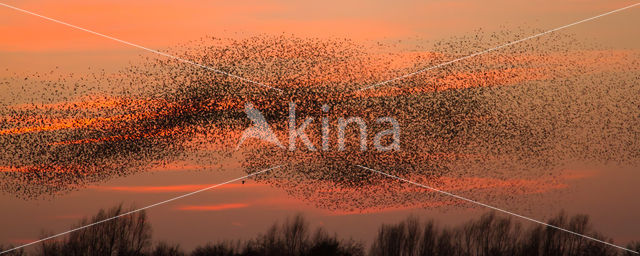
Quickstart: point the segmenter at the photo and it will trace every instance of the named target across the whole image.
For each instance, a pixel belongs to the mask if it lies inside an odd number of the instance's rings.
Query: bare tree
[[[144,211],[140,211],[117,218],[73,232],[63,240],[49,240],[42,243],[38,255],[122,255],[126,256],[143,255],[151,244],[151,227]],[[121,215],[124,211],[121,204],[108,210],[100,210],[97,215],[90,218],[84,218],[77,226],[83,226]]]

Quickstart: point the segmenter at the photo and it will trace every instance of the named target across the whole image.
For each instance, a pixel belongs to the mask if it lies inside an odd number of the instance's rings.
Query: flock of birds
[[[555,33],[366,90],[359,90],[370,85],[526,36],[531,30],[522,29],[490,33],[481,31],[436,42],[428,49],[404,50],[401,42],[361,43],[346,39],[328,39],[265,35],[232,39],[207,37],[168,49],[171,53],[192,61],[281,89],[272,90],[172,59],[148,56],[114,74],[96,70],[86,74],[36,73],[24,76],[17,74],[1,82],[5,87],[37,88],[40,93],[0,103],[0,191],[25,199],[55,196],[114,178],[147,171],[153,167],[187,160],[196,162],[237,157],[235,146],[242,131],[251,125],[243,112],[244,104],[250,102],[263,113],[281,141],[287,142],[289,102],[295,102],[298,122],[307,117],[314,117],[306,132],[317,148],[320,144],[321,118],[329,118],[331,145],[329,150],[308,151],[301,143],[294,152],[255,140],[244,144],[239,159],[248,173],[284,163],[285,167],[257,176],[256,181],[271,184],[319,207],[332,210],[363,211],[392,207],[458,205],[462,202],[395,181],[355,166],[361,165],[443,189],[464,187],[469,178],[503,181],[543,179],[554,183],[561,182],[563,167],[575,162],[632,165],[640,161],[640,65],[638,52],[609,50],[579,42],[571,35]],[[356,126],[348,126],[346,151],[336,150],[336,125],[338,117],[360,117],[368,124],[370,144],[374,133],[389,128],[374,121],[379,117],[391,116],[401,124],[400,149],[382,152],[374,150],[360,151]],[[478,200],[517,202],[524,196],[535,193],[517,183],[497,188],[479,186],[460,192]],[[329,111],[322,111],[323,104],[330,107]]]

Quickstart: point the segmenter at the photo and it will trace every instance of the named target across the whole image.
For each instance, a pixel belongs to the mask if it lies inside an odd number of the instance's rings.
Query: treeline
[[[213,242],[199,247],[188,253],[178,245],[164,242],[152,243],[152,230],[145,211],[140,211],[135,213],[106,221],[71,233],[64,238],[47,240],[41,243],[29,255],[68,255],[181,256],[247,256],[272,255],[282,256],[305,255],[369,255],[373,256],[386,255],[401,255],[405,256],[424,255],[496,255],[596,255],[600,256],[637,255],[633,253],[563,231],[540,225],[528,225],[524,226],[508,217],[502,217],[490,212],[477,219],[455,227],[438,226],[434,221],[421,221],[415,217],[410,217],[396,224],[381,226],[369,250],[365,250],[363,244],[352,239],[342,239],[330,234],[323,228],[312,229],[307,221],[300,215],[287,219],[284,223],[272,225],[266,232],[246,241],[231,241]],[[592,228],[588,216],[579,214],[569,218],[564,212],[546,222],[552,225],[604,241],[614,242]],[[95,216],[83,219],[77,226],[82,226],[112,218],[126,212],[121,205],[108,210],[102,210]],[[640,251],[640,241],[627,245],[630,250]],[[16,250],[5,255],[27,255],[24,250]]]
[[[416,217],[410,217],[400,223],[392,225],[382,225],[369,253],[373,256],[386,255],[452,255],[456,256],[477,255],[523,255],[527,256],[548,255],[599,255],[603,256],[632,255],[638,255],[627,251],[554,228],[535,224],[524,227],[520,223],[508,217],[500,217],[491,212],[457,227],[438,227],[433,221],[421,222]],[[576,215],[570,218],[565,213],[561,213],[546,222],[551,225],[613,244],[613,240],[593,230],[587,215]],[[640,251],[640,242],[628,244],[627,248],[636,251]]]

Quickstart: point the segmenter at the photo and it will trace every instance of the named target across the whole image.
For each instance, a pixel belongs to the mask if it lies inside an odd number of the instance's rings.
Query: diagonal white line
[[[251,177],[256,175],[261,174],[274,169],[282,167],[282,164],[277,166],[273,167],[259,171],[237,178],[230,180],[214,185],[179,196],[159,202],[118,215],[86,225],[76,228],[60,233],[35,241],[28,243],[0,252],[0,254],[6,253],[38,243],[71,233],[80,230],[102,223],[110,221],[124,216],[144,210],[167,203],[186,197],[205,191],[227,184],[231,183]]]
[[[367,170],[414,185],[424,188],[446,195],[462,200],[485,207],[517,217],[559,230],[566,232],[591,240],[611,246],[637,254],[640,254],[640,253],[621,246],[604,241],[591,237],[569,230],[559,227],[518,214],[505,210],[460,196],[425,185],[380,171],[360,165],[355,165],[361,168]]]
[[[141,49],[147,51],[169,58],[173,59],[215,72],[224,75],[246,82],[270,89],[275,90],[279,92],[283,92],[283,90],[252,80],[220,70],[211,67],[192,61],[188,60],[163,52],[155,50],[133,43],[120,39],[84,28],[71,24],[39,14],[12,6],[4,3],[0,3],[0,5],[18,11],[35,16],[57,23],[93,34],[99,36],[118,42]]]
[[[537,34],[533,35],[514,41],[492,48],[481,51],[459,58],[449,61],[445,62],[410,73],[381,82],[362,88],[361,88],[356,91],[361,91],[371,89],[377,87],[382,86],[389,83],[411,77],[421,73],[446,66],[454,63],[497,50],[526,41],[532,39],[557,31],[576,25],[596,19],[612,14],[640,5],[640,2],[605,13],[585,19],[569,24],[559,27]]]

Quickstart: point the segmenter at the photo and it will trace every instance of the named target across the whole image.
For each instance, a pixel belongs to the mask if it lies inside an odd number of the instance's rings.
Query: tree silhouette
[[[48,240],[41,243],[40,249],[36,255],[122,255],[126,256],[143,255],[146,250],[148,250],[151,244],[151,226],[149,222],[145,211],[140,211],[117,218],[73,232],[63,240]],[[77,226],[83,226],[118,216],[125,212],[121,204],[109,210],[100,210],[98,214],[89,219],[85,218]]]
[[[188,253],[182,250],[179,245],[160,242],[153,245],[151,238],[151,226],[144,211],[140,211],[103,222],[71,233],[65,239],[44,241],[32,254],[37,255],[67,255],[182,256],[186,255],[199,256],[290,256],[298,255],[311,256],[331,255],[346,256],[350,255],[361,256],[366,255],[362,244],[351,239],[339,239],[336,234],[331,235],[324,229],[320,227],[312,231],[308,222],[299,214],[285,220],[282,224],[274,223],[266,232],[248,240],[225,241],[211,242]],[[393,255],[408,256],[426,255],[481,256],[522,255],[528,256],[549,255],[567,256],[572,255],[596,255],[600,256],[637,255],[630,252],[620,250],[605,244],[574,235],[564,231],[539,225],[523,225],[509,217],[502,217],[492,212],[458,226],[448,227],[439,227],[433,220],[422,221],[413,215],[398,223],[381,225],[368,253],[373,256]],[[587,215],[576,215],[569,218],[566,213],[562,212],[546,222],[552,225],[608,242],[613,241],[594,230]],[[84,219],[78,223],[78,227],[83,226],[120,215],[125,212],[120,205],[108,210],[101,210],[93,217]],[[640,251],[640,240],[628,244],[629,250]],[[23,256],[28,254],[21,248],[5,255]],[[0,250],[13,247],[0,246]]]
[[[371,247],[370,255],[404,255],[408,256],[419,255],[530,255],[627,255],[626,253],[605,244],[584,238],[552,227],[532,226],[526,229],[520,224],[507,217],[499,217],[492,212],[481,215],[479,219],[470,221],[461,226],[438,229],[432,221],[421,223],[413,216],[395,225],[383,225],[379,230],[378,234]],[[601,240],[611,242],[612,240],[605,237],[592,229],[588,216],[584,215],[576,215],[570,218],[562,212],[547,222],[552,225]],[[638,250],[640,246],[638,242],[628,245],[633,250]]]

